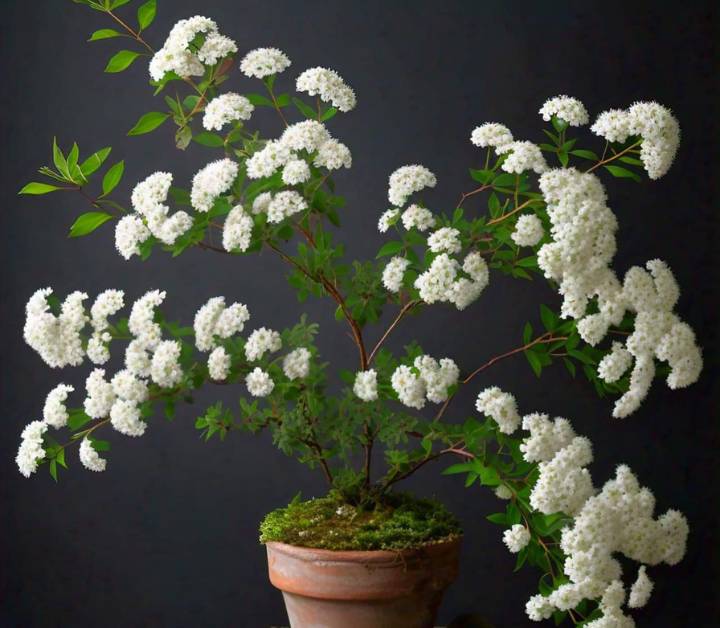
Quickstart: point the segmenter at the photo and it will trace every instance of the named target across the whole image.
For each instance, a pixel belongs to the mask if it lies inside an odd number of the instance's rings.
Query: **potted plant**
[[[50,288],[38,290],[27,303],[24,339],[53,369],[91,362],[83,403],[69,404],[72,387],[60,383],[46,397],[42,418],[24,428],[16,462],[26,477],[45,465],[56,480],[77,446],[80,463],[91,471],[105,471],[110,443],[102,433],[142,436],[159,407],[169,417],[202,386],[231,385],[239,391],[237,409],[216,403],[201,413],[194,424],[206,439],[269,429],[278,448],[324,475],[329,488],[327,496],[294,502],[269,514],[259,528],[268,553],[270,580],[283,591],[292,626],[432,626],[444,589],[457,577],[461,532],[458,521],[440,504],[395,491],[402,481],[433,461],[448,460],[443,472],[492,489],[504,506],[488,518],[505,529],[502,539],[518,561],[541,569],[540,590],[525,607],[530,620],[556,619],[598,628],[635,625],[622,606],[643,607],[654,588],[645,565],[676,564],[684,555],[688,526],[683,514],[671,509],[656,518],[653,495],[624,464],[605,485],[596,485],[587,468],[593,458],[592,445],[567,420],[538,413],[521,414],[514,396],[493,386],[478,388],[477,415],[460,420],[448,415],[454,395],[497,362],[522,353],[538,377],[549,364],[562,361],[570,376],[583,375],[601,395],[617,396],[612,415],[625,418],[639,407],[656,377],[665,377],[670,388],[685,387],[698,379],[703,363],[692,329],[673,312],[680,291],[668,266],[658,259],[628,270],[621,280],[612,268],[618,226],[599,175],[635,180],[664,176],[679,144],[679,125],[668,109],[651,101],[601,113],[589,128],[601,140],[599,149],[585,148],[578,134],[591,120],[583,103],[566,95],[549,99],[540,110],[545,142],[517,141],[506,126],[487,122],[472,131],[471,142],[480,149],[470,174],[475,183],[448,213],[429,208],[422,202],[422,190],[436,186],[436,176],[422,165],[403,165],[389,176],[389,209],[379,213],[378,228],[385,239],[375,260],[348,262],[337,234],[345,201],[336,191],[332,173],[351,166],[351,152],[328,128],[357,105],[354,90],[334,71],[317,66],[298,73],[292,96],[287,81],[291,59],[275,47],[244,52],[208,18],[197,16],[178,22],[160,47],[144,37],[156,15],[156,0],[143,2],[132,19],[119,11],[130,0],[77,0],[110,20],[89,39],[132,42],[110,58],[105,72],[118,73],[146,58],[154,93],[164,95],[165,110],[144,114],[128,132],[138,136],[175,123],[175,144],[180,150],[206,148],[213,154],[187,187],[175,186],[171,172],[156,171],[135,186],[129,203],[111,195],[123,177],[124,161],[108,166],[109,146],[83,157],[76,143],[66,152],[54,140],[51,165],[39,169],[45,180],[25,184],[20,194],[79,193],[90,205],[71,225],[71,237],[84,237],[110,222],[120,256],[147,260],[155,250],[178,255],[193,247],[240,258],[265,250],[288,263],[288,281],[301,302],[310,296],[328,299],[357,359],[356,371],[333,371],[322,359],[315,341],[319,327],[304,316],[280,332],[252,321],[248,305],[218,296],[201,305],[191,326],[173,322],[160,312],[166,293],[155,289],[136,299],[123,318],[124,292],[110,288],[92,300],[80,291],[59,299]],[[541,331],[528,322],[518,346],[479,365],[457,365],[450,357],[426,355],[416,341],[396,355],[385,344],[398,326],[431,305],[469,309],[490,281],[491,271],[526,280],[544,276],[563,299],[559,313],[541,305]],[[253,126],[253,113],[262,107],[275,111],[279,126],[276,135],[264,138]],[[641,564],[626,593],[618,553]],[[111,374],[106,364],[123,343],[123,367]],[[223,87],[238,67],[243,75],[241,93]],[[57,429],[68,429],[69,439],[55,438]],[[380,327],[381,314],[390,312],[390,324]]]

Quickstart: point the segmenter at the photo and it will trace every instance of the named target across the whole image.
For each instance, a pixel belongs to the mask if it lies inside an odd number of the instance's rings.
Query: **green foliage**
[[[148,0],[137,9],[137,19],[140,32],[141,31],[149,27],[155,19],[157,11],[157,4],[156,0]]]
[[[404,494],[388,494],[382,501],[366,506],[354,506],[347,503],[336,491],[327,496],[306,501],[293,500],[288,506],[269,513],[260,525],[260,541],[264,543],[276,541],[299,546],[338,550],[393,550],[414,549],[427,544],[450,540],[463,534],[456,518],[439,503],[431,500],[418,499]]]
[[[72,237],[78,237],[90,234],[107,221],[112,220],[113,216],[110,214],[103,212],[89,212],[80,215],[72,225],[69,236]]]
[[[111,57],[106,66],[104,71],[107,73],[118,73],[127,69],[140,55],[140,53],[128,50],[121,50]]]
[[[169,114],[162,112],[148,112],[141,117],[127,134],[130,136],[142,135],[153,131],[165,122],[170,116]]]

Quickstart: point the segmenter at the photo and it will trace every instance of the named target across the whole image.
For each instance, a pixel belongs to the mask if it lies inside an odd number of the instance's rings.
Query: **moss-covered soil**
[[[405,494],[390,494],[372,509],[347,504],[333,493],[325,497],[302,501],[295,501],[288,506],[269,513],[260,525],[260,539],[262,543],[276,541],[298,546],[336,550],[401,550],[450,539],[462,534],[459,522],[443,505],[435,501],[415,498]]]

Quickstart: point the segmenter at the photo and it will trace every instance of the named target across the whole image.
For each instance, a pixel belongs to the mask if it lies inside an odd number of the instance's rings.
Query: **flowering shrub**
[[[195,420],[205,439],[240,431],[270,430],[279,449],[320,471],[346,502],[373,507],[398,483],[432,460],[456,456],[460,461],[444,470],[493,489],[507,507],[488,518],[506,528],[502,539],[521,567],[526,562],[541,568],[540,592],[526,604],[529,619],[565,618],[594,628],[635,625],[621,607],[643,607],[654,588],[645,565],[676,564],[684,555],[688,526],[682,514],[672,509],[655,518],[655,498],[623,464],[603,486],[596,486],[587,468],[594,457],[590,441],[576,433],[569,421],[537,413],[521,416],[514,396],[493,386],[478,392],[477,415],[461,423],[445,419],[455,393],[497,362],[522,352],[538,377],[552,362],[561,361],[574,378],[579,370],[602,396],[617,396],[612,415],[623,418],[638,410],[655,378],[664,377],[671,388],[685,387],[698,379],[703,363],[692,329],[673,312],[680,290],[667,264],[657,259],[627,270],[621,280],[612,268],[618,223],[598,174],[640,181],[643,170],[651,180],[666,174],[679,144],[679,125],[668,109],[651,101],[600,114],[589,130],[605,140],[599,152],[579,147],[575,131],[591,122],[583,103],[566,95],[550,99],[539,110],[548,142],[517,141],[501,123],[484,123],[470,133],[481,167],[469,169],[476,188],[462,194],[450,214],[425,206],[421,192],[437,185],[436,175],[422,165],[403,165],[389,176],[388,208],[376,223],[386,238],[374,261],[347,262],[335,235],[345,201],[334,192],[333,171],[352,167],[351,151],[325,125],[358,104],[354,91],[336,71],[320,67],[304,70],[295,81],[296,97],[280,88],[292,61],[281,49],[263,47],[244,54],[239,71],[265,92],[220,92],[231,71],[238,67],[236,43],[221,33],[213,20],[198,16],[178,22],[157,52],[143,36],[156,16],[156,0],[145,1],[137,10],[137,27],[115,12],[130,0],[73,0],[106,15],[115,26],[94,32],[91,41],[129,37],[137,50],[121,50],[110,59],[105,72],[117,73],[148,57],[150,82],[168,109],[145,114],[128,133],[142,136],[171,121],[179,150],[196,143],[215,154],[194,176],[189,189],[177,186],[171,172],[153,172],[135,186],[128,205],[110,197],[123,177],[124,161],[107,168],[95,193],[92,183],[112,152],[108,146],[81,160],[77,143],[66,154],[53,142],[53,166],[39,169],[49,182],[29,182],[20,193],[39,196],[60,190],[81,192],[93,208],[76,219],[69,234],[78,238],[114,222],[116,250],[123,258],[147,260],[156,249],[176,256],[193,247],[240,258],[267,249],[289,264],[288,280],[302,302],[311,295],[332,300],[338,322],[348,326],[358,361],[357,372],[339,372],[346,386],[336,395],[328,391],[329,372],[316,347],[317,326],[304,318],[281,332],[254,323],[247,305],[216,296],[200,306],[191,327],[172,322],[160,312],[166,293],[155,289],[134,301],[125,317],[126,295],[110,288],[93,299],[78,291],[61,299],[49,288],[38,290],[27,302],[24,339],[52,369],[92,363],[82,404],[70,405],[73,387],[60,383],[46,397],[42,419],[31,422],[23,431],[16,464],[26,477],[45,464],[56,480],[71,446],[78,445],[80,463],[90,471],[105,471],[110,442],[99,438],[105,425],[126,436],[143,436],[158,405],[172,419],[176,405],[205,384],[234,384],[239,390],[239,413],[217,402]],[[541,305],[542,332],[526,323],[521,344],[467,372],[448,357],[426,355],[416,342],[395,356],[384,342],[410,314],[443,302],[463,311],[476,301],[497,271],[525,281],[544,276],[563,299],[559,313]],[[253,111],[265,107],[277,112],[281,130],[276,138],[265,138],[252,128]],[[618,554],[642,563],[627,597]],[[124,342],[124,368],[112,374],[103,367]],[[386,469],[372,474],[373,449],[383,446]],[[372,329],[384,311],[393,310],[392,324],[379,333]],[[487,212],[467,207],[487,194]],[[66,445],[53,438],[56,429],[71,432]],[[436,407],[430,419],[419,412],[429,404]]]

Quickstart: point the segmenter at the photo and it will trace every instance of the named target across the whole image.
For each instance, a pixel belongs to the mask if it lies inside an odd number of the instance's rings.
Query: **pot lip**
[[[271,551],[304,561],[323,561],[377,563],[394,562],[399,559],[423,553],[440,554],[453,551],[459,547],[463,537],[462,533],[442,540],[429,542],[421,546],[399,550],[334,550],[291,545],[277,541],[269,541],[265,543],[269,551]]]

